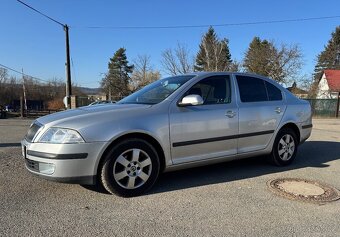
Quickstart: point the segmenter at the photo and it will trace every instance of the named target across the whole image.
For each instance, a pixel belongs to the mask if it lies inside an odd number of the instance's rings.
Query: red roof
[[[340,92],[340,70],[324,70],[324,71],[328,85],[330,89],[330,91],[336,92]]]

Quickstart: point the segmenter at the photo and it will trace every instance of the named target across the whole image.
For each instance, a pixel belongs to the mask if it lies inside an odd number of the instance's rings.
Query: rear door
[[[239,130],[238,149],[238,153],[244,153],[264,149],[268,144],[280,122],[284,113],[286,107],[281,90],[272,83],[263,79],[255,77],[240,75],[236,75],[236,79],[239,93]]]

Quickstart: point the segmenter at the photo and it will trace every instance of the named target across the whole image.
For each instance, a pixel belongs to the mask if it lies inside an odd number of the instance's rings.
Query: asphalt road
[[[106,194],[101,191],[79,185],[61,184],[43,180],[29,174],[24,168],[19,141],[24,135],[31,121],[15,119],[0,120],[0,236],[92,236],[96,235],[107,236],[268,236],[340,236],[340,200],[324,205],[318,205],[289,200],[275,195],[268,189],[266,182],[274,178],[283,177],[292,177],[312,179],[324,182],[340,189],[340,120],[314,120],[314,127],[312,137],[300,147],[297,159],[293,165],[283,168],[274,167],[257,158],[164,174],[150,193],[144,196],[128,199]]]

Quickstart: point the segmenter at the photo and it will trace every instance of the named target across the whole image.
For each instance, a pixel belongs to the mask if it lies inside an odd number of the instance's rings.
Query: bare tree
[[[232,72],[237,72],[241,71],[242,67],[242,64],[238,61],[235,59],[233,59],[229,66],[229,69],[228,70]]]
[[[5,92],[6,86],[5,84],[7,83],[8,77],[7,69],[4,68],[0,68],[0,105],[4,104],[5,102],[6,97]]]
[[[7,81],[8,76],[7,69],[3,68],[0,68],[0,84],[5,83],[6,79]]]
[[[302,59],[302,55],[301,51],[297,45],[289,46],[283,43],[279,48],[275,48],[274,43],[272,43],[272,48],[270,58],[271,65],[268,69],[268,76],[279,82],[285,83],[289,83],[297,79],[300,70],[303,65]]]
[[[27,100],[36,100],[44,101],[44,105],[50,107],[48,108],[56,109],[56,105],[59,105],[58,109],[65,108],[62,101],[65,94],[65,84],[62,79],[53,78],[46,82],[41,82],[30,76],[24,74],[25,90]],[[14,101],[18,101],[23,94],[23,84],[22,75],[17,78],[8,74],[7,69],[0,68],[0,105],[13,105]],[[82,95],[82,93],[76,84],[72,84],[73,92],[74,95]],[[49,105],[53,104],[53,106]]]
[[[313,88],[313,75],[311,74],[305,74],[301,76],[298,82],[301,88],[302,89],[308,91],[310,93],[312,92]]]
[[[134,66],[134,71],[132,74],[130,83],[130,87],[131,91],[135,91],[145,86],[150,83],[159,79],[160,79],[160,75],[159,71],[155,70],[152,68],[149,55],[138,55],[137,59],[133,60]]]
[[[185,45],[178,43],[176,48],[174,49],[170,48],[163,51],[161,63],[165,72],[168,74],[173,75],[177,75],[182,74],[189,73],[193,71],[193,60],[191,60],[190,52],[188,48]]]

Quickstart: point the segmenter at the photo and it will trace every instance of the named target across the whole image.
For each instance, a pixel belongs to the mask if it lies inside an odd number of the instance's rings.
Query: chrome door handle
[[[232,111],[227,111],[225,115],[230,118],[233,118],[236,114],[236,112]]]
[[[277,107],[274,111],[279,114],[281,113],[281,108],[279,107]]]

